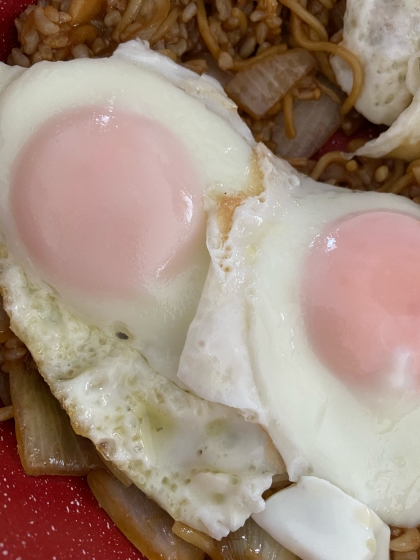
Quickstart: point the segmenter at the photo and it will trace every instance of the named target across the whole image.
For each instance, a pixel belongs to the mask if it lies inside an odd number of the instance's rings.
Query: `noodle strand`
[[[352,89],[347,99],[343,104],[341,111],[343,115],[347,114],[355,104],[363,88],[363,72],[362,67],[357,57],[348,50],[340,45],[336,45],[328,42],[316,42],[309,40],[302,28],[302,20],[293,13],[291,14],[291,24],[293,37],[300,46],[310,51],[323,51],[340,57],[348,63],[352,70],[353,74],[353,84]]]
[[[344,157],[342,153],[337,151],[329,152],[323,155],[316,164],[313,170],[310,175],[311,178],[315,180],[319,180],[321,176],[329,165],[332,163],[347,163],[348,160]]]
[[[319,20],[309,12],[295,0],[281,0],[281,3],[288,8],[295,15],[301,20],[308,24],[317,34],[320,39],[327,42],[328,40],[328,34],[325,28]]]
[[[204,0],[197,0],[197,21],[200,32],[203,39],[207,47],[217,62],[220,56],[221,50],[218,44],[214,38],[210,30],[205,7]]]

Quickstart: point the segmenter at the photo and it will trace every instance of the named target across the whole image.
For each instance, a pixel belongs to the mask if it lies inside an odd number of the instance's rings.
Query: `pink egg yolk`
[[[195,163],[183,143],[169,130],[157,121],[133,113],[89,107],[60,114],[51,118],[36,131],[21,151],[15,163],[10,196],[13,217],[20,237],[31,259],[53,285],[65,286],[80,292],[98,296],[132,297],[147,284],[177,273],[182,269],[198,242],[204,243],[205,222],[201,207],[203,188]]]
[[[420,221],[408,215],[385,210],[351,215],[339,221],[330,223],[312,244],[304,264],[301,300],[307,333],[312,349],[320,360],[337,377],[348,382],[388,387],[398,387],[411,389],[420,387]]]

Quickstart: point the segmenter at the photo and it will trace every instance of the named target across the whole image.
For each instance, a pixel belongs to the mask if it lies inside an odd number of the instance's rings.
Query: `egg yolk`
[[[117,110],[89,107],[53,116],[37,130],[23,148],[15,162],[10,193],[12,212],[17,229],[30,257],[43,272],[49,282],[97,296],[132,297],[146,285],[173,275],[180,271],[198,242],[204,243],[205,223],[201,206],[203,186],[194,161],[181,140],[159,122],[137,114]]]
[[[386,387],[400,387],[406,389],[420,388],[420,221],[408,215],[385,211],[377,211],[351,215],[340,221],[330,223],[311,245],[304,264],[301,300],[307,334],[312,348],[320,360],[340,379],[361,384],[372,383]]]

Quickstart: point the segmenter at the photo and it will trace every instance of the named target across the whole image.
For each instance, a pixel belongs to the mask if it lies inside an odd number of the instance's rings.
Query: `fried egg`
[[[408,65],[410,57],[420,50],[420,8],[416,0],[401,0],[397,2],[378,0],[347,0],[344,20],[342,45],[356,55],[362,65],[364,76],[364,87],[355,105],[357,110],[373,123],[391,125],[410,103],[414,93],[410,83],[406,83]],[[333,57],[331,62],[339,84],[348,94],[352,88],[353,78],[351,68],[339,57]]]
[[[207,242],[212,262],[196,316],[190,327],[177,375],[201,397],[238,409],[248,420],[264,426],[286,463],[290,481],[309,475],[327,481],[373,510],[387,524],[410,528],[420,523],[420,446],[416,431],[420,421],[420,208],[404,197],[368,192],[359,193],[319,183],[301,175],[260,145],[257,149],[262,184],[256,195],[245,197],[211,188],[205,198],[208,212]]]
[[[263,508],[262,492],[270,486],[272,474],[283,471],[283,463],[263,429],[245,422],[237,410],[206,401],[184,390],[176,377],[177,365],[190,320],[194,314],[208,267],[202,199],[205,188],[218,184],[234,190],[247,190],[253,185],[256,165],[252,152],[253,138],[219,85],[213,79],[199,77],[151,51],[139,41],[120,46],[113,58],[50,63],[42,62],[25,71],[1,66],[0,125],[0,284],[13,331],[26,343],[46,381],[69,414],[75,430],[93,441],[99,451],[176,519],[218,538],[241,526],[250,514]]]
[[[389,129],[383,132],[376,138],[368,142],[356,151],[354,155],[376,158],[384,157],[397,158],[407,161],[413,161],[420,158],[420,90],[418,90],[408,108],[403,111]]]

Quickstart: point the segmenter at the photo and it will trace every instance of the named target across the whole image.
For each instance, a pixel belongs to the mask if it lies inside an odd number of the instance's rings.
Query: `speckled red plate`
[[[13,421],[0,423],[0,558],[11,560],[139,560],[143,558],[121,533],[107,515],[98,505],[88,486],[85,478],[71,477],[31,477],[24,474],[18,457]],[[0,60],[5,60],[16,40],[13,21],[28,4],[28,0],[0,0]]]

